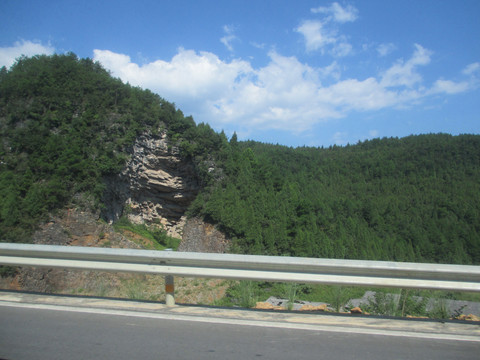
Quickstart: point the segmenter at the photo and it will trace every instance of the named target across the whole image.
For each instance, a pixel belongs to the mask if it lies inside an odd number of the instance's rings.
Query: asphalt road
[[[43,359],[188,359],[330,359],[340,360],[356,359],[432,359],[436,360],[449,359],[478,359],[480,342],[422,339],[416,338],[345,333],[311,330],[286,329],[269,327],[182,321],[154,318],[146,316],[124,316],[116,314],[98,314],[9,306],[0,306],[0,360]]]

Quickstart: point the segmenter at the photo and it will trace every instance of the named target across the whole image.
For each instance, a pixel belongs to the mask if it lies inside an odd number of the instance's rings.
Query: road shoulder
[[[256,310],[189,305],[178,305],[169,307],[162,303],[155,302],[76,296],[52,295],[6,291],[0,291],[0,306],[18,307],[105,314],[115,314],[120,316],[143,317],[184,321],[191,321],[250,326],[256,326],[348,333],[385,336],[395,336],[460,341],[471,341],[480,342],[480,324],[476,323],[456,321],[438,321],[427,319],[389,319],[369,316],[332,314],[319,312],[278,311]]]

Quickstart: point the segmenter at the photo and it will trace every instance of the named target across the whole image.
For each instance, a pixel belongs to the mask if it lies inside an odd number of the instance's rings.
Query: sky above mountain
[[[353,144],[366,139],[425,133],[480,133],[480,0],[375,0],[363,1],[257,0],[237,0],[69,1],[1,0],[0,5],[0,66],[11,66],[18,56],[70,52],[99,61],[115,76],[133,85],[149,89],[176,105],[187,115],[192,115],[197,123],[204,122],[230,136],[235,132],[242,141],[248,139],[291,146],[323,146]]]

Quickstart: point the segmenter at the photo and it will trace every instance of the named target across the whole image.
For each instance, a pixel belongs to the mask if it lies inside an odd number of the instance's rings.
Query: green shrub
[[[167,248],[177,250],[181,240],[170,236],[167,233],[163,228],[156,225],[147,226],[146,224],[135,224],[130,221],[126,216],[123,216],[113,224],[115,230],[127,230],[139,235],[153,242],[155,249],[159,250],[163,250]]]

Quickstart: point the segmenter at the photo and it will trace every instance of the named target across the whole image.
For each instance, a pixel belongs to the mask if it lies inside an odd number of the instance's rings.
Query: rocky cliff
[[[101,217],[111,223],[125,214],[133,223],[162,224],[170,236],[182,238],[179,251],[210,252],[228,252],[229,242],[225,236],[213,226],[198,218],[186,219],[185,212],[189,205],[195,198],[200,188],[193,163],[182,159],[177,148],[168,144],[166,133],[157,135],[145,134],[139,137],[132,148],[129,159],[120,174],[106,179],[106,187],[104,198],[105,207],[102,212]],[[98,212],[94,210],[93,202],[83,195],[78,194],[68,208],[51,215],[50,219],[39,227],[32,239],[34,243],[41,244],[107,247],[142,248],[144,239],[127,239],[126,234],[120,234],[109,224],[101,220]],[[46,292],[68,292],[74,289],[94,289],[98,284],[98,275],[94,272],[86,272],[58,269],[42,269],[25,267],[20,269],[13,278],[0,279],[0,288]],[[132,276],[106,274],[109,283],[119,284]]]
[[[169,235],[180,238],[185,221],[185,210],[194,199],[199,190],[200,185],[195,174],[193,163],[182,159],[179,155],[179,148],[168,145],[166,131],[158,135],[144,134],[138,138],[132,148],[131,155],[124,169],[119,175],[106,179],[107,187],[104,197],[105,208],[101,216],[111,222],[117,220],[120,216],[125,215],[134,223],[163,224]]]

